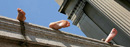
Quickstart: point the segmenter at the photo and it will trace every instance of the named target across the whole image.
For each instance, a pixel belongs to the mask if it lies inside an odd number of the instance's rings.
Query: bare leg
[[[118,31],[114,28],[113,28],[108,36],[105,41],[106,42],[108,43],[109,42],[116,36],[117,32]]]
[[[17,9],[18,13],[17,20],[21,21],[25,21],[26,20],[25,13],[22,9],[18,8]]]

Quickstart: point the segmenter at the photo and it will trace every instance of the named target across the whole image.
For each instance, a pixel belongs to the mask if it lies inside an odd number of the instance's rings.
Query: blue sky
[[[67,20],[71,23],[71,26],[67,28],[59,29],[62,31],[68,32],[74,34],[82,36],[85,36],[86,37],[78,27],[74,25],[72,25],[72,21],[68,20],[67,17],[67,16],[63,14],[58,12],[59,7],[61,7],[54,1],[56,0],[0,0],[0,15],[11,18],[16,19],[17,15],[17,8],[19,8],[23,9],[26,13],[26,19],[27,17],[26,22],[28,22],[39,25],[43,26],[48,27],[49,23],[52,22],[58,21],[61,20]]]

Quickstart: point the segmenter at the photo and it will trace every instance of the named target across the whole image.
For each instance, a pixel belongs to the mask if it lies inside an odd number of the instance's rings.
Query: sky
[[[56,2],[55,0],[0,0],[0,15],[3,16],[11,18],[16,19],[17,15],[18,11],[17,13],[17,8],[21,8],[26,14],[26,21],[24,22],[27,22],[39,25],[46,27],[49,27],[49,23],[61,20],[65,20],[69,21],[71,26],[66,28],[60,29],[62,31],[74,34],[81,36],[87,37],[86,36],[77,26],[76,26],[72,24],[72,21],[67,19],[67,15],[63,14],[59,12],[58,11],[60,7]]]

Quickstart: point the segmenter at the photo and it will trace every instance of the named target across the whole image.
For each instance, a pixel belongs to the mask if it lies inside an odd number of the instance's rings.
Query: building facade
[[[114,43],[128,47],[130,46],[129,43],[130,45],[130,20],[129,22],[130,18],[130,0],[56,0],[56,1],[60,6],[59,12],[64,14],[68,16],[68,20],[69,18],[72,22],[73,20],[73,24],[79,27],[86,36],[89,37],[97,39],[99,39],[99,40],[103,38],[106,38],[110,32],[112,28],[116,28],[118,31],[117,35],[116,36],[113,40],[112,42]]]

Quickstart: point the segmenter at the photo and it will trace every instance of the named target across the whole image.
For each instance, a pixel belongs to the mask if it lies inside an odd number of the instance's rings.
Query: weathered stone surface
[[[19,21],[9,18],[1,16],[0,17],[0,46],[7,47],[17,47],[26,46],[26,45],[30,47],[111,47],[111,46],[115,47],[120,45],[110,45],[99,40],[94,39],[90,38],[83,37],[81,36],[75,35],[61,31],[55,30],[45,27],[29,23],[25,22],[25,32],[27,39],[26,41],[25,39],[21,33],[20,30],[20,26]],[[23,44],[24,42],[25,44],[25,45]]]

